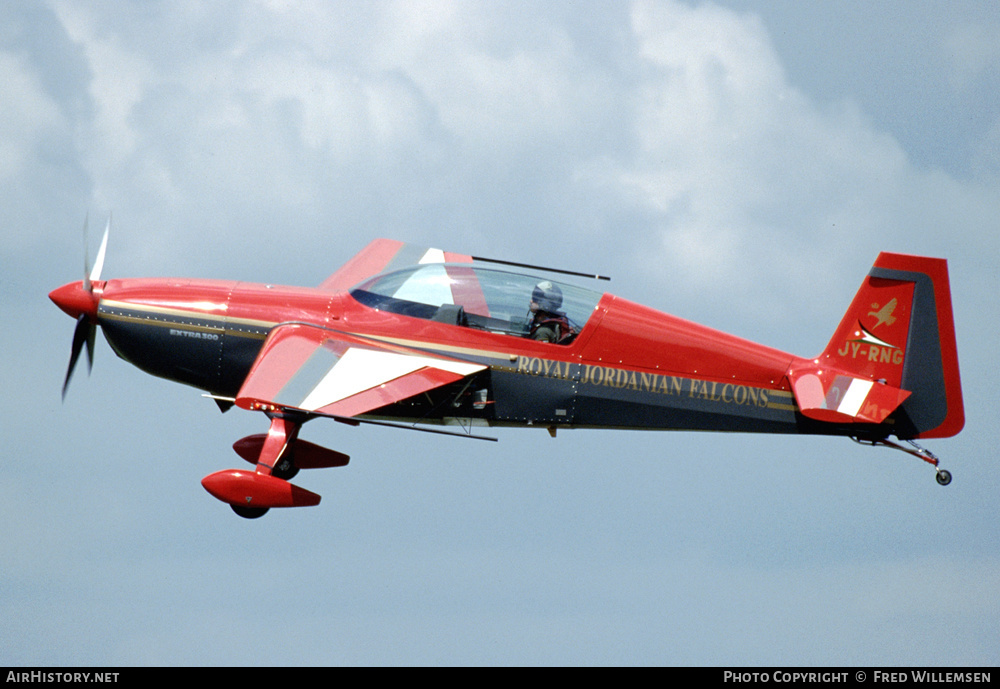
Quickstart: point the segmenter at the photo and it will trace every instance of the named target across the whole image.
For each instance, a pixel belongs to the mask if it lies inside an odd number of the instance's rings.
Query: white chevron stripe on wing
[[[308,394],[298,407],[310,411],[314,411],[424,368],[430,367],[451,372],[463,377],[484,369],[482,365],[388,352],[351,347],[344,354]]]

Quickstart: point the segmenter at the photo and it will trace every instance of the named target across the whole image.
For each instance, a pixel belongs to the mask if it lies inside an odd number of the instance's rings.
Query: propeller
[[[97,323],[97,311],[100,295],[95,292],[95,283],[99,282],[104,262],[111,225],[111,216],[109,216],[102,241],[93,267],[89,266],[88,247],[89,213],[85,220],[83,231],[84,241],[84,278],[82,282],[70,283],[51,292],[49,296],[62,310],[77,319],[72,342],[70,359],[62,391],[62,398],[65,399],[68,386],[84,346],[87,352],[88,373],[92,370]]]
[[[92,293],[93,289],[92,283],[99,280],[103,267],[112,220],[112,216],[109,212],[109,217],[95,263],[92,269],[88,266],[88,226],[89,214],[85,217],[84,234],[84,288],[87,292]]]

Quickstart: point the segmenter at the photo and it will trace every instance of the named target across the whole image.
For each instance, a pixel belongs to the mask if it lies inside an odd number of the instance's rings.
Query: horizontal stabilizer
[[[807,370],[789,373],[793,392],[800,411],[803,415],[814,420],[837,423],[881,423],[907,399],[911,393],[884,383],[856,377],[833,370]]]

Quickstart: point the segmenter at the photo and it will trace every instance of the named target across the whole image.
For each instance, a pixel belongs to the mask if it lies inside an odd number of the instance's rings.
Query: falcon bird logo
[[[892,325],[897,319],[892,315],[898,303],[896,298],[893,298],[879,310],[869,312],[868,316],[873,316],[879,321],[871,328],[874,329],[883,324]],[[878,308],[878,304],[873,304],[873,308]]]

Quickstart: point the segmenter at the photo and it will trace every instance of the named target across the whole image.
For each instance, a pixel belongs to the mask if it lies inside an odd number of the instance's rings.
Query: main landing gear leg
[[[294,443],[301,425],[293,422],[282,416],[273,416],[257,461],[255,473],[259,475],[264,475],[287,480],[293,477],[298,471],[294,464],[291,456],[290,445]],[[238,515],[247,519],[255,519],[261,517],[269,511],[269,507],[253,507],[246,505],[231,504],[231,508]]]
[[[861,444],[873,446],[883,446],[898,450],[919,458],[935,467],[936,471],[936,480],[940,485],[945,486],[951,483],[952,476],[949,471],[939,467],[940,459],[930,451],[911,440],[904,441],[911,445],[908,447],[887,439],[881,439],[871,440],[852,437],[852,440]]]
[[[294,462],[294,454],[292,448],[295,444],[301,423],[284,416],[272,416],[270,428],[266,436],[257,461],[256,470],[257,474],[268,474],[287,481],[292,478],[299,472]]]

